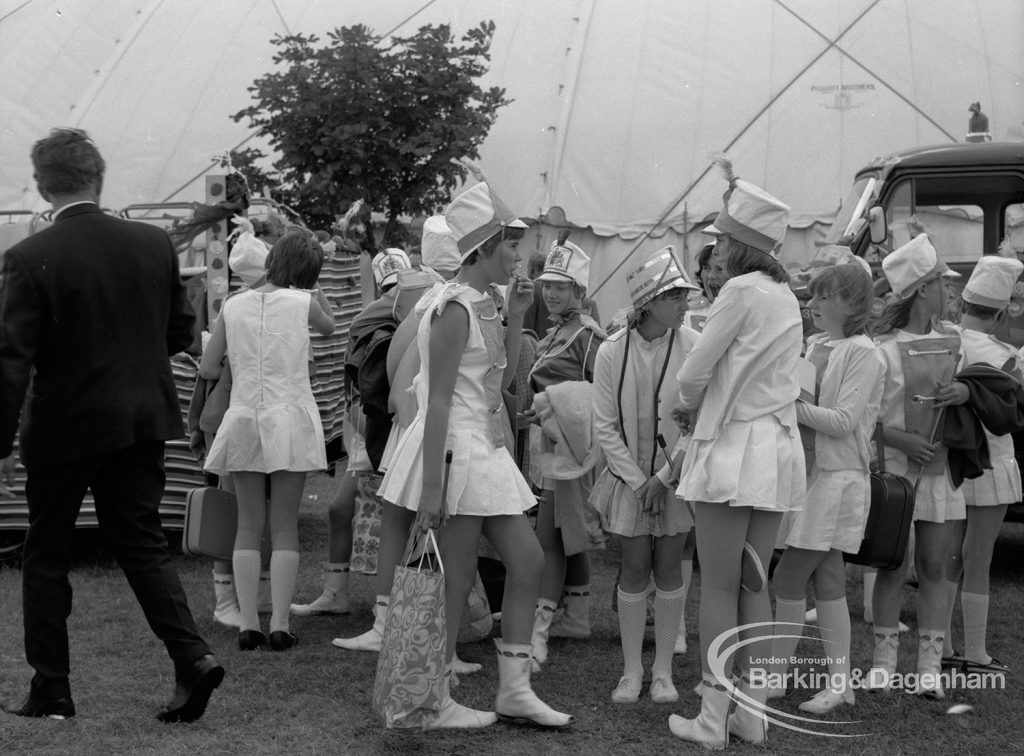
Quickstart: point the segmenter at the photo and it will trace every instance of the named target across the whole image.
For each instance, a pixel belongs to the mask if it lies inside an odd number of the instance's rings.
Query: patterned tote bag
[[[396,570],[384,628],[382,646],[379,655],[372,697],[372,707],[389,729],[422,730],[435,720],[442,703],[443,682],[446,669],[446,621],[444,571],[433,529],[426,532],[418,559],[414,565],[410,563],[420,535],[414,528],[403,557]]]

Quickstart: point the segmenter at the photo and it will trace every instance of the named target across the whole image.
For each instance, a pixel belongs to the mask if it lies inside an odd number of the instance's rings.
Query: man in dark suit
[[[193,316],[179,276],[178,259],[168,235],[156,227],[110,217],[98,208],[105,163],[85,131],[57,128],[33,146],[32,159],[39,193],[53,205],[54,224],[12,247],[4,254],[0,284],[0,458],[9,458],[21,416],[21,459],[26,469],[29,518],[22,568],[26,659],[35,670],[27,700],[7,711],[20,716],[70,717],[76,714],[68,681],[70,666],[67,627],[72,601],[69,573],[74,525],[86,490],[92,489],[99,524],[154,633],[164,642],[176,668],[176,689],[172,700],[157,716],[163,721],[192,721],[200,717],[225,672],[198,634],[163,534],[158,510],[165,484],[164,441],[185,435],[168,357],[191,344]]]

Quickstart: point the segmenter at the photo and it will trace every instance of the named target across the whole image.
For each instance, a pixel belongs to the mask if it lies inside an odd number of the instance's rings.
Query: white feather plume
[[[709,154],[709,158],[713,164],[717,166],[722,172],[730,186],[733,185],[737,178],[733,170],[733,164],[730,158],[722,152],[713,152]]]

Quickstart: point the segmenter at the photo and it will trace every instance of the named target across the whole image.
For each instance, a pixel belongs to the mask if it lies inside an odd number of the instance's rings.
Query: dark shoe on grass
[[[182,722],[192,722],[200,718],[204,713],[213,690],[220,685],[226,672],[212,654],[206,654],[191,665],[182,673],[176,682],[175,694],[171,701],[156,717],[164,723]]]
[[[267,643],[267,638],[260,630],[244,630],[239,633],[238,638],[238,643],[240,650],[245,651],[256,650]]]
[[[292,633],[284,631],[275,631],[270,634],[269,642],[272,651],[283,651],[298,645],[298,638]]]
[[[941,668],[961,668],[966,664],[966,660],[960,651],[954,650],[951,655],[941,657]]]
[[[963,660],[965,670],[969,672],[997,672],[1008,673],[1010,670],[1007,664],[1000,661],[994,657],[990,657],[990,661],[987,663],[978,662],[967,659]]]
[[[11,714],[24,717],[47,717],[55,719],[63,719],[74,717],[76,713],[74,703],[70,697],[50,698],[41,698],[30,693],[19,707],[4,707],[5,711]]]

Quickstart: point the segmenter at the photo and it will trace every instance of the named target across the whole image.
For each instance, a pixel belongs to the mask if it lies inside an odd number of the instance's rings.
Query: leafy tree
[[[452,162],[460,158],[478,158],[478,148],[494,122],[499,108],[509,103],[503,88],[482,89],[476,80],[486,72],[494,22],[483,22],[456,42],[448,25],[422,26],[414,36],[383,39],[361,24],[330,31],[326,45],[313,35],[276,36],[271,42],[278,48],[273,61],[284,69],[262,75],[249,89],[256,103],[232,116],[237,121],[247,118],[252,126],[261,128],[278,154],[274,167],[281,174],[277,191],[315,227],[327,225],[357,197],[388,217],[387,239],[401,214],[428,214],[445,204],[466,169]]]

